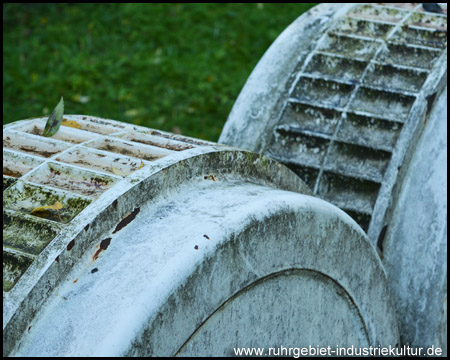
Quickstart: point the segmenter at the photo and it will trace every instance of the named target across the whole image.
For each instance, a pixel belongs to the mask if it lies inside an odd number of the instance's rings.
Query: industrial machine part
[[[446,289],[447,269],[446,252],[447,203],[445,160],[446,156],[447,6],[442,4],[442,13],[427,12],[421,4],[377,3],[373,4],[321,4],[300,17],[279,36],[256,66],[240,94],[223,129],[219,142],[264,154],[286,164],[308,183],[315,195],[340,207],[358,222],[378,249],[387,267],[401,324],[402,343],[416,347],[439,346],[446,348],[446,325]]]
[[[45,118],[17,122],[4,126],[3,201],[4,223],[3,264],[3,354],[39,356],[152,355],[234,355],[233,348],[283,346],[395,346],[399,343],[396,317],[387,279],[375,249],[359,226],[345,213],[333,205],[313,196],[305,183],[284,165],[260,155],[199,140],[95,117],[66,115],[64,124],[52,138],[42,137]]]

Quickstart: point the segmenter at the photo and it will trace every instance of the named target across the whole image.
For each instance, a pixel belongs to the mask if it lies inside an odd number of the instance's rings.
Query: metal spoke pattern
[[[286,164],[302,178],[313,190],[314,194],[340,207],[352,216],[364,229],[368,231],[377,198],[402,129],[409,120],[411,110],[433,67],[446,47],[447,15],[425,13],[420,4],[365,4],[354,7],[325,32],[304,62],[298,65],[280,116],[272,129],[268,129],[272,134],[263,152]]]

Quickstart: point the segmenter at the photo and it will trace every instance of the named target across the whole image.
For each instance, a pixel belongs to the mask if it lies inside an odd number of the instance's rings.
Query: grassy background
[[[255,65],[276,37],[293,21],[315,4],[73,4],[3,4],[3,124],[25,118],[49,115],[63,94],[65,102],[65,113],[94,115],[179,133],[208,140],[217,141],[225,121],[240,91]]]

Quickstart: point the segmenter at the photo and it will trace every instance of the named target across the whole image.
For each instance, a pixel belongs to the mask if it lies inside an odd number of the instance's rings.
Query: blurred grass
[[[223,126],[235,100],[255,65],[276,37],[293,21],[315,4],[80,4],[10,4],[3,4],[3,123],[33,117],[49,115],[63,94],[66,114],[83,114],[99,116],[174,132],[208,140],[217,141]]]

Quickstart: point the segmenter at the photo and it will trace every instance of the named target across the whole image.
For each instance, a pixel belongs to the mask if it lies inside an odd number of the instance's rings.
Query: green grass
[[[235,100],[254,67],[275,38],[293,21],[315,4],[72,4],[3,4],[3,124],[16,120],[47,115],[53,110],[62,95],[65,101],[65,113],[94,115],[215,141],[218,137]]]

